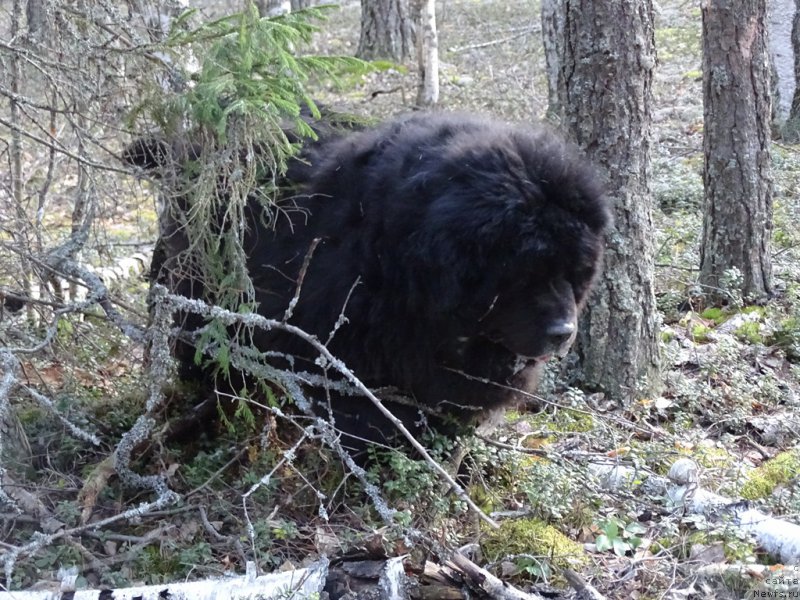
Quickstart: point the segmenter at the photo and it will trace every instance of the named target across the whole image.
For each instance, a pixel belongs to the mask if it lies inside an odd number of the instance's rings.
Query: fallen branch
[[[563,574],[565,578],[570,585],[576,592],[576,598],[579,600],[605,600],[605,597],[596,589],[575,572],[569,569],[564,569]]]
[[[469,50],[480,49],[496,45],[500,45],[524,36],[542,31],[540,26],[530,26],[512,35],[506,37],[485,42],[472,44],[458,47],[452,47],[448,50],[453,53],[459,53]]]
[[[542,596],[535,594],[528,594],[499,579],[488,571],[480,567],[460,553],[454,553],[447,565],[456,569],[462,573],[472,586],[488,595],[493,600],[544,600]]]

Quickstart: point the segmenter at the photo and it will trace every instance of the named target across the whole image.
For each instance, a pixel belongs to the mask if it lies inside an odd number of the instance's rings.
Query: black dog
[[[577,314],[589,291],[600,264],[609,211],[595,172],[577,152],[549,131],[462,114],[415,114],[372,129],[316,142],[289,170],[292,206],[270,229],[254,213],[245,242],[260,315],[281,319],[303,280],[290,322],[326,341],[343,314],[345,318],[327,347],[372,388],[390,387],[441,417],[433,420],[440,425],[452,416],[457,423],[478,423],[489,412],[518,400],[510,388],[533,389],[541,366],[551,355],[565,352],[574,338]],[[391,424],[363,397],[334,394],[331,402],[338,429],[362,439],[383,441],[393,434]],[[256,334],[255,347],[296,357],[292,369],[315,372],[316,353],[303,341],[278,330]],[[154,264],[154,278],[185,294],[200,295],[176,266],[180,244],[165,238]],[[141,140],[128,151],[129,162],[155,167],[156,151]],[[406,404],[389,404],[390,408],[411,430],[420,430],[420,409]],[[300,276],[303,263],[315,244],[304,277]],[[192,352],[178,358],[191,361]]]

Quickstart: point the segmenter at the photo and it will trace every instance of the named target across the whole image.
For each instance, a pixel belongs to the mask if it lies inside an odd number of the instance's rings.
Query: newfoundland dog
[[[343,135],[324,135],[290,165],[279,218],[269,228],[254,208],[245,238],[249,273],[255,288],[259,314],[280,320],[296,298],[289,322],[316,336],[369,387],[386,391],[387,406],[414,433],[431,424],[438,428],[482,422],[491,413],[518,400],[515,389],[532,391],[543,363],[552,355],[564,353],[575,337],[577,315],[599,270],[609,210],[596,173],[579,152],[549,131],[466,114],[418,113],[373,128]],[[316,399],[332,409],[336,427],[356,440],[385,441],[394,436],[393,427],[364,397],[327,391]],[[276,366],[319,374],[316,352],[305,342],[282,331],[261,331],[252,339],[257,350],[293,360],[276,359]],[[180,292],[202,296],[181,271],[178,254],[188,246],[175,227],[166,226],[154,257],[153,278]],[[127,161],[147,167],[156,167],[165,144],[155,149],[141,140],[127,150]],[[191,363],[195,352],[183,352],[178,360]]]

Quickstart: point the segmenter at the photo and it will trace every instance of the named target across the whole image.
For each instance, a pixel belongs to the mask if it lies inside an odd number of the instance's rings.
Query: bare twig
[[[314,238],[312,241],[306,254],[297,279],[294,296],[289,303],[284,315],[283,319],[284,323],[289,321],[298,302],[306,274],[308,268],[312,257],[317,247],[321,241],[321,238]]]

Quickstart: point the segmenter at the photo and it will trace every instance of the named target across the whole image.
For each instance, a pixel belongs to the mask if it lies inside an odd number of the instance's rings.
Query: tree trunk
[[[795,6],[791,37],[794,59],[794,72],[796,85],[791,105],[789,116],[783,130],[783,136],[787,141],[795,143],[800,140],[800,0],[795,0]]]
[[[781,128],[788,119],[794,93],[796,88],[795,67],[795,61],[792,40],[793,18],[795,14],[795,0],[769,0],[767,16],[768,36],[768,44],[772,75],[773,105],[773,121],[777,129]]]
[[[435,0],[419,0],[418,12],[419,18],[419,34],[417,38],[417,49],[419,73],[419,79],[417,105],[423,107],[429,107],[438,103],[439,95],[439,73],[438,40],[435,9]]]
[[[409,0],[361,0],[362,13],[361,18],[361,30],[357,56],[365,60],[382,59],[388,59],[400,62],[410,57],[414,44],[414,25],[410,13]]]
[[[700,281],[716,299],[725,299],[722,286],[730,293],[752,300],[762,299],[772,292],[770,245],[772,226],[772,182],[770,172],[770,79],[765,18],[767,0],[708,0],[701,5],[703,30],[704,152],[705,156],[704,173],[705,201]]]
[[[608,235],[603,274],[584,312],[575,348],[579,363],[575,378],[583,387],[601,390],[618,401],[627,402],[641,394],[652,394],[659,386],[659,325],[654,296],[654,263],[652,205],[648,182],[651,115],[651,86],[655,57],[652,0],[620,0],[613,2],[599,2],[592,0],[558,0],[563,26],[562,39],[551,41],[557,61],[557,97],[562,125],[567,133],[605,172],[608,194],[612,201],[615,225]]]
[[[795,0],[769,0],[767,6],[767,28],[769,35],[767,36],[769,52],[772,96],[772,122],[776,131],[781,131],[788,118],[796,86],[794,70],[794,51],[792,47],[792,24],[795,12]]]
[[[258,9],[260,16],[265,17],[272,17],[290,13],[292,9],[292,3],[288,0],[256,0],[256,5]]]
[[[548,98],[547,119],[557,122],[561,117],[562,109],[559,104],[558,89],[559,65],[559,57],[567,51],[563,46],[565,42],[564,32],[565,22],[565,13],[564,0],[542,0],[541,11],[542,34],[548,84]]]
[[[291,11],[296,11],[311,7],[312,5],[312,0],[291,0]]]

